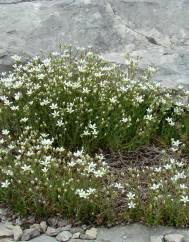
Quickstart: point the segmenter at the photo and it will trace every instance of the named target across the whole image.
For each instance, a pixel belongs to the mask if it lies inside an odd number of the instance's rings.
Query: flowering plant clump
[[[174,95],[174,90],[166,90],[150,80],[153,70],[151,67],[139,75],[137,63],[130,59],[126,70],[122,70],[117,66],[106,61],[89,51],[81,51],[75,56],[73,48],[67,48],[61,53],[52,53],[47,59],[42,59],[38,57],[33,58],[30,62],[24,65],[20,63],[18,57],[14,58],[16,61],[13,72],[1,78],[0,98],[1,102],[1,113],[0,124],[2,128],[9,129],[11,133],[19,133],[20,127],[29,125],[38,132],[47,132],[50,138],[54,139],[56,144],[70,149],[74,149],[83,147],[89,152],[94,151],[100,148],[114,149],[131,149],[159,138],[162,142],[166,142],[173,138],[187,139],[189,134],[187,122],[189,117],[188,112],[188,105],[186,108],[183,102],[183,96],[189,95],[185,92],[181,95]]]
[[[35,213],[39,215],[62,213],[69,217],[73,217],[84,220],[93,218],[101,207],[106,206],[106,199],[103,198],[104,194],[108,197],[108,189],[102,179],[107,173],[108,167],[102,155],[96,155],[93,159],[82,150],[78,150],[73,153],[64,149],[63,147],[53,147],[54,140],[49,138],[49,134],[43,133],[39,134],[32,130],[31,126],[27,126],[23,129],[23,133],[16,139],[13,140],[8,130],[2,130],[2,134],[0,154],[0,201],[9,202],[15,209],[24,213]]]
[[[67,47],[60,53],[51,53],[48,58],[35,57],[26,64],[22,64],[20,57],[14,56],[15,63],[13,73],[2,73],[0,81],[0,202],[5,202],[9,204],[17,211],[24,213],[34,213],[38,215],[45,215],[60,214],[77,220],[102,222],[111,220],[142,221],[150,223],[163,223],[180,225],[187,224],[188,204],[188,167],[186,162],[179,159],[164,158],[163,162],[156,165],[129,167],[124,175],[127,180],[122,180],[122,173],[118,172],[118,180],[112,172],[111,162],[103,158],[103,152],[124,152],[149,143],[165,145],[172,143],[170,152],[188,151],[187,146],[189,135],[189,106],[185,101],[189,93],[181,88],[178,95],[175,90],[161,88],[158,84],[151,81],[151,77],[155,69],[151,67],[141,72],[134,60],[129,59],[128,64],[125,68],[112,64],[90,51]],[[177,213],[174,211],[175,205]]]
[[[118,173],[119,186],[115,183],[118,189],[115,195],[116,200],[122,198],[118,208],[123,220],[135,222],[138,221],[155,225],[159,224],[179,226],[184,226],[189,224],[189,170],[188,161],[184,159],[176,157],[172,158],[171,156],[164,153],[160,164],[156,164],[149,166],[144,166],[142,167],[138,166],[129,168],[124,172]]]

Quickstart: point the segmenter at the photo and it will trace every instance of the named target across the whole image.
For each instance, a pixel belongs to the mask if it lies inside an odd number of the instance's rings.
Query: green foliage
[[[33,213],[40,216],[60,213],[68,217],[81,221],[93,221],[100,223],[116,220],[137,221],[143,221],[152,224],[164,224],[183,225],[188,223],[187,217],[188,211],[188,169],[186,164],[182,165],[179,161],[164,160],[165,164],[160,164],[159,168],[153,165],[141,170],[137,168],[129,169],[126,175],[126,183],[113,182],[113,175],[107,164],[99,153],[106,150],[125,151],[150,143],[172,144],[171,150],[176,153],[180,147],[180,141],[187,144],[189,135],[189,105],[183,102],[189,94],[182,89],[178,95],[175,90],[165,89],[150,80],[155,69],[151,67],[141,72],[136,61],[129,59],[126,67],[122,68],[104,60],[90,51],[77,50],[67,46],[61,53],[51,53],[48,58],[35,57],[28,64],[21,64],[19,57],[15,56],[16,62],[13,73],[3,74],[0,80],[0,125],[1,129],[0,140],[0,202],[5,202],[9,204],[16,210],[24,214]],[[125,202],[118,213],[117,208],[118,201],[123,198]],[[181,148],[187,150],[187,145]]]

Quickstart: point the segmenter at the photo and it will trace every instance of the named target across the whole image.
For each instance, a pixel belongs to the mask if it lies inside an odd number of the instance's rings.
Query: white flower
[[[15,100],[19,100],[21,96],[21,93],[19,92],[15,94]]]
[[[48,105],[50,102],[48,99],[46,99],[40,102],[41,107],[42,106]]]
[[[3,130],[2,131],[3,136],[4,135],[7,135],[11,132],[9,130],[5,129]]]
[[[127,194],[127,198],[130,200],[134,199],[135,198],[135,194],[131,192],[128,192]]]
[[[10,184],[11,183],[7,180],[4,181],[6,182],[2,182],[1,185],[2,188],[8,188],[8,187]]]
[[[183,143],[178,140],[171,139],[172,143],[173,146],[177,147],[181,144]]]
[[[51,60],[52,59],[47,58],[43,60],[43,64],[46,66],[48,66],[50,64]]]
[[[63,126],[64,124],[62,120],[58,120],[56,125],[59,127]]]
[[[187,189],[187,186],[184,184],[180,184],[180,188],[183,189]]]
[[[96,189],[90,188],[89,187],[86,191],[83,189],[78,189],[74,192],[78,195],[79,195],[80,198],[82,198],[86,199],[87,198],[96,191]]]
[[[184,203],[185,204],[189,202],[189,197],[187,196],[182,195],[180,201]]]
[[[146,114],[148,115],[144,116],[144,120],[145,119],[149,121],[153,120],[153,118],[152,114]]]
[[[150,188],[153,190],[158,190],[160,188],[161,184],[162,183],[157,183],[156,185],[154,182]]]
[[[143,96],[138,96],[137,95],[136,100],[138,103],[142,103],[144,101]]]
[[[49,172],[48,171],[48,168],[45,166],[46,167],[42,168],[42,172],[45,173]]]
[[[165,167],[164,168],[167,170],[171,169],[172,168],[171,164],[167,164],[163,166]]]
[[[116,97],[112,97],[111,99],[110,97],[110,102],[113,104],[117,103],[117,98]]]
[[[114,186],[115,188],[120,189],[124,189],[123,185],[120,183],[115,183]]]
[[[42,141],[41,139],[41,144],[45,146],[47,146],[52,145],[52,144],[54,140],[52,139],[43,139]]]
[[[53,103],[50,105],[50,107],[53,111],[54,110],[58,108],[58,105]]]
[[[166,118],[166,120],[169,124],[170,126],[174,126],[175,124],[175,123],[172,118],[168,118],[170,117]]]
[[[21,169],[24,171],[31,171],[31,165],[26,165],[25,163],[22,167],[21,165]]]
[[[74,112],[73,106],[75,105],[73,103],[69,103],[67,106],[66,111],[71,114],[73,112]]]
[[[20,61],[21,59],[21,57],[17,55],[13,55],[11,58],[16,61]]]
[[[25,117],[21,119],[21,120],[19,121],[24,123],[28,121],[28,118]]]
[[[19,109],[19,106],[11,106],[10,109],[14,111]]]
[[[128,208],[131,208],[129,209],[134,208],[136,207],[136,204],[132,201],[131,200],[128,204]]]
[[[78,150],[72,154],[76,157],[81,157],[83,154],[83,150]]]
[[[59,111],[55,111],[54,109],[54,112],[52,114],[53,117],[55,118],[59,116]]]

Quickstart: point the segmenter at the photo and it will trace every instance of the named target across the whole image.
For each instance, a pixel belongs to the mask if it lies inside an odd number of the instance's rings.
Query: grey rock
[[[21,240],[23,241],[27,241],[40,235],[40,231],[38,229],[34,228],[29,228],[31,229],[27,229],[23,231],[23,234]]]
[[[94,240],[95,240],[97,236],[97,229],[93,227],[94,228],[92,228],[88,230],[86,230],[85,235],[88,237],[85,239]]]
[[[53,236],[57,236],[61,231],[62,233],[62,228],[58,228],[48,227],[47,226],[46,235]]]
[[[47,225],[46,221],[42,221],[40,224],[41,229],[43,233],[45,233],[47,229]]]
[[[14,233],[13,232],[13,226],[11,229],[8,225],[1,223],[0,224],[0,240],[2,238],[6,238],[13,237]]]
[[[151,242],[163,242],[163,236],[151,236],[150,241]]]
[[[42,50],[45,54],[49,51],[55,51],[59,50],[59,45],[67,43],[82,47],[92,46],[98,52],[102,54],[105,58],[118,63],[125,63],[124,53],[128,52],[134,57],[138,55],[143,57],[141,64],[141,69],[148,64],[158,66],[158,71],[154,79],[161,82],[167,86],[175,86],[180,83],[189,87],[189,30],[188,26],[189,18],[189,1],[185,0],[116,0],[55,0],[51,1],[35,0],[0,0],[0,37],[3,41],[0,42],[0,71],[5,71],[10,69],[13,62],[11,57],[14,53],[23,56],[23,61],[37,54]]]
[[[15,226],[13,230],[14,235],[14,239],[15,241],[19,241],[21,239],[23,232],[20,226]]]
[[[64,231],[60,233],[59,233],[56,238],[58,241],[65,241],[63,242],[69,241],[70,238],[72,238],[72,234],[68,231]]]
[[[80,232],[77,232],[73,234],[72,239],[79,239],[81,234]]]
[[[74,234],[75,233],[79,233],[77,232],[82,233],[85,231],[80,227],[72,227],[69,231]]]
[[[168,234],[164,236],[164,240],[167,242],[183,242],[184,236],[180,234],[175,234],[171,233],[173,234]]]
[[[44,235],[42,235],[40,236],[30,240],[30,242],[57,242],[56,238],[51,237]]]
[[[26,220],[25,222],[32,225],[35,223],[35,217],[33,216],[29,216]]]
[[[11,242],[13,241],[7,238],[2,238],[4,239],[0,239],[0,242]]]
[[[59,218],[57,222],[57,226],[60,227],[70,226],[68,224],[68,221],[65,219],[63,219]]]
[[[36,224],[31,225],[30,228],[36,228],[40,233],[43,232],[41,227],[40,224],[34,223]]]
[[[47,222],[49,225],[49,226],[54,227],[56,227],[58,224],[58,219],[59,221],[58,217],[52,217],[48,219]]]

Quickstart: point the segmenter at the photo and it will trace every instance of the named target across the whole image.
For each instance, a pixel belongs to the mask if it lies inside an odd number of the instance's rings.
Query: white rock
[[[0,242],[11,242],[13,241],[7,238],[2,238],[4,239],[0,239]]]
[[[13,229],[8,228],[6,225],[7,224],[4,224],[0,223],[0,239],[3,238],[9,237],[13,237],[14,233],[13,234]]]
[[[42,232],[42,228],[41,228],[40,224],[34,223],[36,224],[31,225],[30,228],[37,228],[35,229],[39,230],[40,234]]]
[[[46,221],[42,221],[40,224],[41,229],[43,233],[45,233],[47,229],[47,225]]]
[[[14,239],[15,241],[19,241],[21,239],[23,232],[20,226],[15,226],[13,230],[14,235]]]
[[[150,241],[153,242],[162,242],[163,240],[163,236],[151,236]]]
[[[68,231],[64,231],[60,233],[59,233],[56,238],[58,241],[62,241],[66,242],[67,241],[71,238],[72,238],[72,234]]]
[[[79,239],[81,234],[80,232],[77,232],[73,234],[72,239]]]
[[[57,236],[61,231],[62,233],[62,228],[56,228],[58,229],[51,227],[47,227],[46,234],[50,236]]]
[[[36,237],[40,235],[40,231],[38,229],[34,228],[32,228],[24,230],[21,240],[22,240],[26,241]]]
[[[88,230],[87,229],[85,234],[87,235],[87,239],[91,239],[92,240],[96,239],[97,235],[97,229],[93,227],[94,228],[92,228]]]
[[[180,234],[166,234],[164,237],[165,241],[168,242],[182,242],[184,238],[184,236]]]

